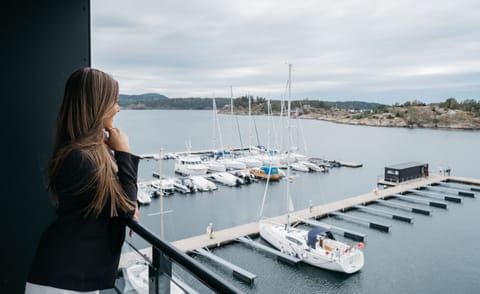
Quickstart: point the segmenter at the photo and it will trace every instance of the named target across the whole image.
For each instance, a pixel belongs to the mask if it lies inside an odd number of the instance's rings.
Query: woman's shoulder
[[[79,149],[72,149],[65,157],[63,164],[63,168],[66,169],[70,169],[79,171],[86,170],[90,170],[95,167],[95,166],[91,158],[87,152]]]

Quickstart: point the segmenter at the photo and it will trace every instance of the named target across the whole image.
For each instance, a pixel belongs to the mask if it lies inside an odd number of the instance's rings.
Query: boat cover
[[[262,166],[261,168],[266,175],[270,174],[271,175],[275,175],[279,173],[277,167],[266,166]]]
[[[315,248],[315,243],[317,240],[317,236],[320,235],[324,234],[329,231],[325,228],[321,227],[314,227],[316,228],[312,228],[308,233],[308,238],[307,243],[311,248]]]

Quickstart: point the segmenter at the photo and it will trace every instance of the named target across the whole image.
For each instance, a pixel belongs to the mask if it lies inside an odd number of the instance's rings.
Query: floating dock
[[[403,182],[387,189],[380,190],[376,193],[372,192],[364,194],[358,196],[308,208],[291,213],[295,218],[304,219],[315,219],[324,217],[335,212],[344,211],[352,208],[356,205],[363,205],[378,200],[382,200],[394,197],[417,198],[403,195],[400,194],[410,190],[414,190],[421,187],[444,181],[456,181],[457,177],[451,177],[444,175],[433,174],[424,178],[415,179],[407,182]],[[245,224],[222,230],[215,231],[215,238],[211,239],[205,234],[200,235],[172,242],[173,245],[185,252],[191,252],[198,248],[212,248],[217,247],[234,242],[234,240],[244,236],[249,236],[254,237],[259,234],[257,221],[251,223]],[[446,208],[446,204],[436,201],[432,201],[418,198],[417,202],[422,202],[435,207]],[[287,214],[267,219],[272,223],[279,223],[283,224],[287,223]],[[469,184],[480,185],[480,180],[464,178],[459,178]],[[422,211],[422,214],[426,214],[426,211]],[[298,219],[297,222],[302,223]]]
[[[440,201],[432,201],[426,197],[443,192],[431,190],[427,193],[424,189],[433,186],[442,186],[449,182],[453,182],[480,187],[480,180],[468,178],[455,177],[431,173],[428,177],[420,178],[400,183],[391,183],[389,188],[372,192],[349,198],[292,212],[290,218],[292,223],[302,223],[314,226],[322,226],[328,228],[333,232],[358,241],[363,241],[366,235],[316,220],[331,215],[346,219],[353,222],[366,224],[370,228],[389,233],[391,226],[367,219],[363,217],[354,216],[344,212],[354,209],[389,217],[393,219],[410,223],[413,219],[408,216],[375,208],[368,207],[367,204],[374,203],[428,216],[432,214],[430,210],[397,203],[401,201],[388,201],[387,199],[400,199],[403,203],[412,202],[419,203],[437,208],[447,209],[447,203]],[[234,242],[239,242],[274,255],[280,260],[288,264],[294,265],[300,261],[298,258],[286,255],[275,249],[248,238],[258,236],[258,222],[253,222],[226,229],[215,231],[215,238],[211,239],[206,233],[200,235],[172,242],[173,245],[183,252],[202,255],[232,270],[233,276],[250,284],[256,279],[256,275],[214,255],[207,249],[217,247]],[[151,248],[146,248],[138,252],[123,253],[120,263],[119,268],[128,265],[129,260],[137,258],[139,254],[148,260],[151,255]],[[269,222],[283,224],[287,223],[287,214],[265,219]],[[450,186],[449,189],[466,192],[463,188],[455,188]],[[467,197],[472,197],[471,192],[458,194]],[[471,191],[480,192],[472,188]],[[450,199],[450,201],[457,202],[457,200]],[[444,196],[439,196],[448,201]],[[406,193],[411,195],[403,195]]]

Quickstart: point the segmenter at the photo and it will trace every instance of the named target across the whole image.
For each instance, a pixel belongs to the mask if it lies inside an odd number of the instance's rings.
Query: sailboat
[[[351,274],[360,270],[364,266],[363,243],[352,245],[336,240],[333,235],[327,228],[317,227],[309,229],[296,228],[290,225],[290,214],[293,210],[289,186],[290,181],[286,180],[287,216],[287,222],[285,225],[272,223],[262,220],[259,223],[259,231],[260,235],[263,239],[282,252],[296,257],[307,264],[324,269]],[[289,64],[289,90],[288,113],[288,119],[290,116],[291,76],[291,64]],[[287,179],[289,179],[290,167],[287,167]],[[263,203],[261,210],[263,212]]]

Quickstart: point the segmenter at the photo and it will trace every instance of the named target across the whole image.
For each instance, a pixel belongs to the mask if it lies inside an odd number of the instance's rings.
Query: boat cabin
[[[312,248],[316,248],[316,245],[318,238],[328,239],[335,240],[335,239],[332,233],[328,229],[321,227],[314,227],[316,228],[312,228],[308,233],[308,236],[307,245]]]

